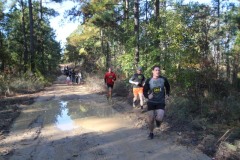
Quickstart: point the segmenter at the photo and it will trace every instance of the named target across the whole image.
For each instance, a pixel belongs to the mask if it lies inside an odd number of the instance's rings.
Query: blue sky
[[[64,19],[63,14],[64,16],[64,11],[67,10],[71,9],[74,5],[74,2],[70,1],[64,1],[61,3],[52,2],[50,3],[43,3],[43,5],[45,4],[47,8],[52,8],[59,12],[60,15],[56,17],[50,19],[50,24],[52,28],[56,31],[56,40],[60,42],[63,47],[66,42],[66,38],[76,29],[79,24],[80,23],[67,21],[63,21]],[[49,2],[49,0],[45,0],[45,2]]]
[[[75,22],[63,21],[64,17],[63,18],[64,12],[65,10],[69,10],[70,9],[74,6],[74,2],[73,2],[70,0],[63,0],[63,2],[61,3],[52,2],[51,0],[43,0],[43,5],[49,8],[52,8],[58,12],[59,12],[60,15],[56,17],[50,19],[50,23],[51,27],[55,30],[56,36],[56,40],[60,42],[61,42],[61,46],[63,47],[66,42],[66,38],[76,29],[79,23]],[[4,12],[8,12],[9,7],[13,4],[13,2],[9,0],[6,1],[6,8]]]

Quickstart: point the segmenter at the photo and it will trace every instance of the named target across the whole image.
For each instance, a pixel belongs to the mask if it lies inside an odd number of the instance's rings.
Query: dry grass
[[[2,77],[0,80],[0,95],[3,96],[12,96],[16,94],[17,93],[32,93],[37,92],[43,89],[47,84],[47,82],[35,77]]]

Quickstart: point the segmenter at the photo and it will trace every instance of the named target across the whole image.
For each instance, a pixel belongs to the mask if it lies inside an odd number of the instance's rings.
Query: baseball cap
[[[142,71],[142,67],[139,66],[137,69],[137,70]]]

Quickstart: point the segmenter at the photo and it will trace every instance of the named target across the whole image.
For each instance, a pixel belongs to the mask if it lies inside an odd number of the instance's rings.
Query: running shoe
[[[148,139],[153,139],[154,138],[154,134],[152,133],[150,133],[148,137]]]
[[[136,108],[137,107],[136,102],[135,100],[133,103],[133,108]]]

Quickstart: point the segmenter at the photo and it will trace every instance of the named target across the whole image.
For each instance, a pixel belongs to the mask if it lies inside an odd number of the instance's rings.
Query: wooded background
[[[163,75],[167,77],[170,82],[172,90],[171,94],[172,98],[171,103],[168,107],[168,117],[177,123],[184,123],[191,122],[192,128],[220,136],[228,129],[232,133],[232,139],[240,139],[240,93],[240,12],[239,1],[231,2],[223,0],[213,0],[209,5],[196,2],[185,3],[181,1],[165,0],[81,0],[75,1],[77,5],[65,12],[65,20],[74,20],[79,22],[79,27],[67,38],[67,42],[64,48],[56,40],[55,29],[50,27],[50,18],[58,15],[57,11],[46,7],[45,3],[56,2],[60,3],[64,0],[49,0],[48,2],[40,0],[7,0],[0,0],[0,7],[0,89],[1,95],[11,95],[11,92],[30,92],[40,90],[55,78],[58,72],[60,63],[71,63],[78,67],[86,75],[99,75],[102,82],[103,74],[109,66],[113,66],[121,84],[120,88],[128,87],[128,80],[138,66],[142,66],[146,77],[151,77],[151,66],[160,64]]]
[[[156,64],[160,65],[164,76],[168,77],[172,84],[174,86],[181,90],[181,95],[186,95],[198,99],[202,96],[206,98],[209,94],[217,95],[212,97],[219,99],[232,95],[240,90],[240,71],[239,67],[240,43],[240,11],[238,2],[232,3],[228,1],[215,0],[210,4],[202,4],[197,2],[183,3],[182,1],[152,0],[80,0],[75,7],[65,12],[65,20],[79,20],[79,26],[67,39],[67,43],[64,49],[61,47],[60,42],[55,41],[56,36],[53,28],[50,27],[50,18],[58,15],[57,11],[44,7],[43,3],[50,3],[40,0],[36,1],[28,0],[16,0],[8,1],[8,6],[5,0],[2,0],[0,4],[0,21],[1,25],[0,32],[0,67],[2,74],[2,82],[7,75],[13,75],[16,77],[23,75],[26,77],[32,76],[44,78],[56,71],[58,64],[65,62],[71,62],[76,65],[80,65],[84,71],[94,73],[106,70],[109,66],[113,66],[115,71],[123,78],[128,79],[138,65],[144,67],[144,73],[148,78],[151,73],[151,67]],[[8,12],[4,11],[8,7]]]

